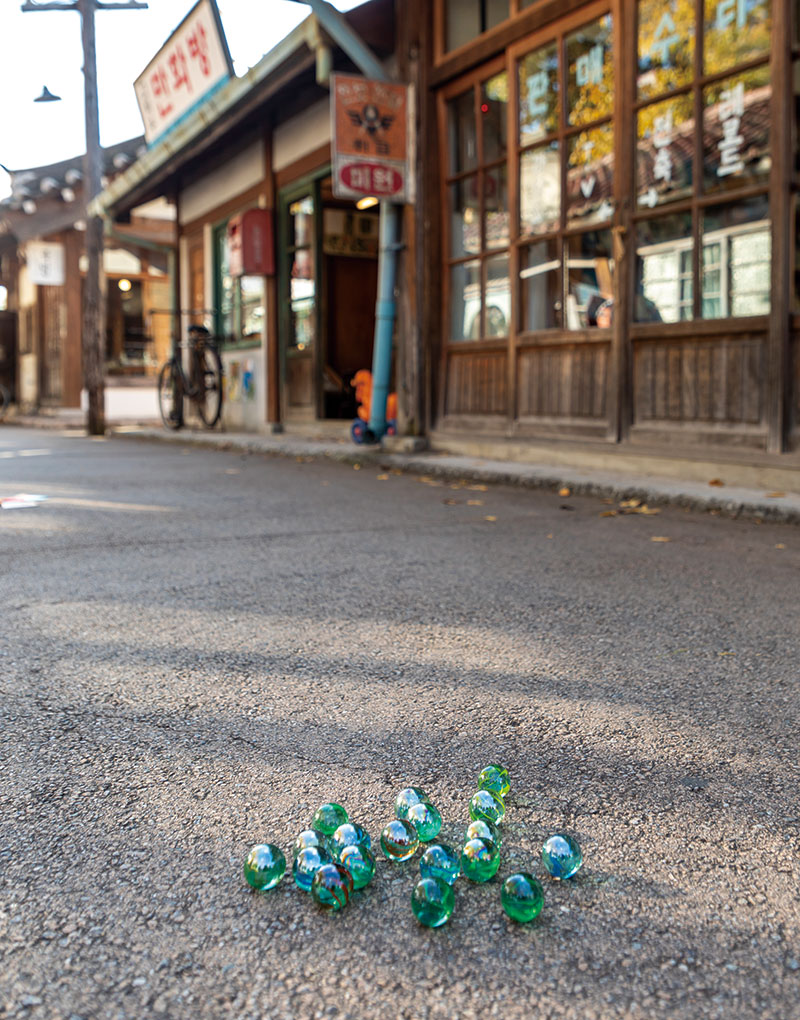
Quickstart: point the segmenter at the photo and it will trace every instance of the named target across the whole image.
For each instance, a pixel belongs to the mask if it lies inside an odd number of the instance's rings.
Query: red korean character
[[[150,82],[153,93],[156,98],[156,104],[159,116],[163,118],[167,116],[173,109],[173,105],[170,99],[170,90],[168,80],[163,69],[159,64],[150,76]]]
[[[187,43],[189,51],[190,57],[198,60],[203,75],[207,77],[210,73],[210,62],[208,52],[208,44],[205,32],[202,24],[198,24],[194,32],[188,36]]]
[[[168,63],[172,73],[172,87],[176,90],[184,86],[191,92],[192,88],[189,76],[186,58],[182,48],[178,44],[168,59]]]

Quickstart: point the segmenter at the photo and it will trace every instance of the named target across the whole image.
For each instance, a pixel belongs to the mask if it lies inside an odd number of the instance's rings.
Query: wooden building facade
[[[800,293],[795,265],[798,171],[795,88],[800,66],[799,5],[793,0],[438,0],[415,8],[425,24],[419,47],[428,56],[420,69],[422,177],[427,191],[416,220],[427,236],[419,280],[427,293],[422,314],[430,365],[429,422],[439,434],[577,438],[634,444],[732,446],[777,453],[798,448],[800,436]]]

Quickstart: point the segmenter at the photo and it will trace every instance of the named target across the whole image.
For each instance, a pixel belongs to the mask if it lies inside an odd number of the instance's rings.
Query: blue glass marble
[[[376,868],[375,858],[367,847],[358,845],[347,845],[341,852],[339,863],[349,871],[353,879],[354,886],[356,890],[363,888],[371,882],[374,876]]]
[[[338,826],[328,840],[328,848],[333,858],[338,861],[344,848],[351,845],[364,846],[367,850],[371,850],[371,839],[366,830],[359,825],[351,822]]]
[[[491,841],[476,838],[467,842],[462,850],[460,862],[462,874],[472,882],[481,883],[488,881],[497,873],[500,863],[500,851]]]
[[[317,847],[326,848],[326,837],[320,831],[312,829],[308,829],[302,831],[296,838],[293,847],[293,857],[296,857],[301,850],[312,847]]]
[[[454,849],[445,844],[437,843],[427,846],[420,859],[420,873],[423,878],[437,878],[444,881],[450,885],[454,884],[460,873],[460,856]]]
[[[454,907],[454,894],[450,885],[438,878],[428,877],[420,880],[415,886],[411,896],[411,902],[412,910],[420,923],[427,927],[438,927],[446,923],[452,914]]]
[[[395,799],[395,814],[397,818],[406,819],[410,808],[416,804],[420,803],[427,804],[431,803],[430,796],[423,790],[416,787],[406,787],[398,792]]]
[[[502,844],[502,835],[497,825],[483,818],[472,821],[465,831],[465,843],[474,838],[490,839],[499,849]]]
[[[350,872],[343,866],[333,863],[328,863],[321,866],[314,875],[311,886],[311,896],[319,906],[328,911],[337,911],[346,906],[354,890],[354,883]]]
[[[259,891],[266,891],[273,888],[281,881],[286,869],[286,859],[284,854],[277,846],[270,844],[260,844],[252,847],[247,856],[244,863],[244,876],[251,887]]]
[[[498,825],[502,822],[505,814],[505,805],[501,797],[488,790],[478,790],[472,797],[469,810],[470,816],[473,820],[483,819]]]
[[[478,779],[478,788],[488,790],[504,797],[510,792],[510,786],[508,772],[506,768],[500,765],[494,764],[489,764],[480,773]]]
[[[561,880],[568,879],[575,875],[581,867],[583,862],[582,852],[576,840],[567,834],[561,833],[550,836],[544,843],[542,849],[542,858],[545,868],[553,878]]]
[[[442,818],[438,810],[433,804],[421,802],[410,807],[406,818],[415,828],[421,842],[427,842],[437,836],[442,826]]]
[[[419,845],[419,838],[415,828],[411,823],[403,819],[395,818],[386,825],[382,831],[380,841],[384,854],[389,860],[397,862],[405,861],[412,857]]]
[[[323,833],[324,836],[330,836],[335,830],[339,826],[349,821],[347,811],[340,805],[336,803],[327,803],[320,806],[312,818],[312,828]]]
[[[328,852],[322,847],[314,846],[303,849],[295,856],[292,869],[293,878],[297,886],[305,892],[310,891],[313,878],[317,870],[324,864],[332,863],[332,859]]]

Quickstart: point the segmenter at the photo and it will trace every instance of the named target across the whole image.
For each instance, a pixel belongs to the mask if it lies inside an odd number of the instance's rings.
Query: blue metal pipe
[[[382,202],[380,212],[379,239],[378,286],[374,340],[372,376],[372,395],[369,420],[365,436],[366,442],[378,442],[387,431],[386,409],[390,383],[393,338],[396,304],[394,299],[400,214],[402,208],[394,203]]]

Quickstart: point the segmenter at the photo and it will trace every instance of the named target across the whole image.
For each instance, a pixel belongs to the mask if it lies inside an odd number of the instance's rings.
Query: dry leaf
[[[357,463],[352,465],[354,470],[359,470],[361,469],[361,465]]]
[[[486,515],[484,519],[489,522],[494,522],[497,520],[496,516],[492,515]]]
[[[658,542],[663,543],[670,542],[671,538],[664,536],[652,536],[651,539],[652,542]]]
[[[777,543],[775,546],[776,549],[785,549],[785,544],[781,543]]]
[[[451,498],[447,498],[442,501],[444,505],[453,506],[457,505],[459,501]]]
[[[571,495],[571,490],[566,486],[559,489],[558,494],[561,497],[567,497]]]
[[[484,503],[484,501],[479,499],[471,499],[467,501],[467,505],[472,506],[482,506]]]
[[[376,479],[381,481],[388,480],[389,476],[388,474],[381,474],[377,476],[376,475]]]
[[[488,486],[483,484],[475,484],[468,487],[470,491],[481,491],[483,492],[488,491]]]
[[[615,501],[613,498],[604,498],[602,501],[603,504],[609,505],[613,505]]]
[[[786,493],[781,491],[772,492],[766,493],[766,498],[781,498],[785,497]]]
[[[422,483],[428,484],[434,480],[431,476],[419,476],[417,480]]]
[[[553,539],[553,533],[548,533],[546,537],[548,538],[546,539]]]
[[[399,469],[391,469],[391,470],[390,474],[399,476],[403,474],[403,472]]]
[[[641,500],[637,499],[630,499],[621,501],[619,505],[621,509],[631,509],[639,507],[641,504]]]
[[[709,486],[722,487],[725,483],[721,479],[717,478],[712,478],[714,479],[709,480],[708,484]]]
[[[634,511],[643,515],[656,515],[660,513],[660,508],[650,508],[646,504]]]
[[[718,652],[718,656],[728,656],[735,655],[736,653],[732,651],[724,651],[722,652]]]
[[[617,510],[611,510],[609,511],[605,511],[601,512],[599,516],[604,517],[612,517],[617,515]]]

